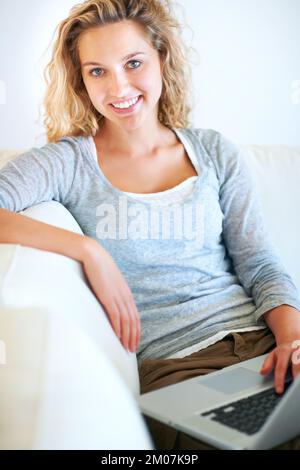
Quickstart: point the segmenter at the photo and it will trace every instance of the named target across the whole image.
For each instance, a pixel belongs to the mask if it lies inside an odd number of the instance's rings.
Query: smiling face
[[[78,47],[83,80],[89,96],[95,108],[108,121],[127,129],[134,129],[158,121],[158,105],[162,90],[162,64],[159,54],[149,42],[142,27],[133,21],[125,21],[108,24],[87,31],[80,36]],[[121,104],[122,109],[113,107],[112,103]],[[137,96],[139,100],[135,103]]]

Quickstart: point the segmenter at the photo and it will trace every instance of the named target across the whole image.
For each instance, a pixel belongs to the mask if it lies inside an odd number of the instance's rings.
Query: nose
[[[125,74],[121,72],[117,73],[113,73],[111,74],[110,93],[111,97],[117,98],[118,99],[122,99],[122,98],[127,96],[127,92],[128,82],[127,78]]]

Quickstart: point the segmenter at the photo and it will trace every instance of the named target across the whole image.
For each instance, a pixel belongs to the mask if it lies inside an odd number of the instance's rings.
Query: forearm
[[[294,341],[296,339],[300,339],[300,312],[296,309],[288,305],[282,305],[270,310],[264,314],[264,318],[267,324],[272,331],[276,339],[277,344],[290,341]]]
[[[18,244],[64,255],[78,261],[83,261],[90,242],[93,241],[90,237],[86,237],[68,230],[62,229],[46,223],[34,220],[26,216],[8,211],[4,209],[0,209],[0,243]]]

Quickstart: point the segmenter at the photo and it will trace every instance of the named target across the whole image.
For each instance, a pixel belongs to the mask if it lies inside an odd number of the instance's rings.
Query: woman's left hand
[[[293,379],[295,379],[300,373],[300,342],[299,338],[293,341],[288,341],[279,343],[276,347],[266,358],[260,371],[261,375],[267,375],[274,369],[275,389],[277,393],[283,393],[284,389],[285,378],[290,365]]]

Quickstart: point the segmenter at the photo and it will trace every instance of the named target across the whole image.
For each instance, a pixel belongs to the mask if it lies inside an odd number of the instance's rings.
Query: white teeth
[[[138,102],[139,97],[137,97],[133,99],[123,103],[117,104],[112,104],[114,107],[122,109],[131,107],[132,105],[136,104],[137,100]]]

